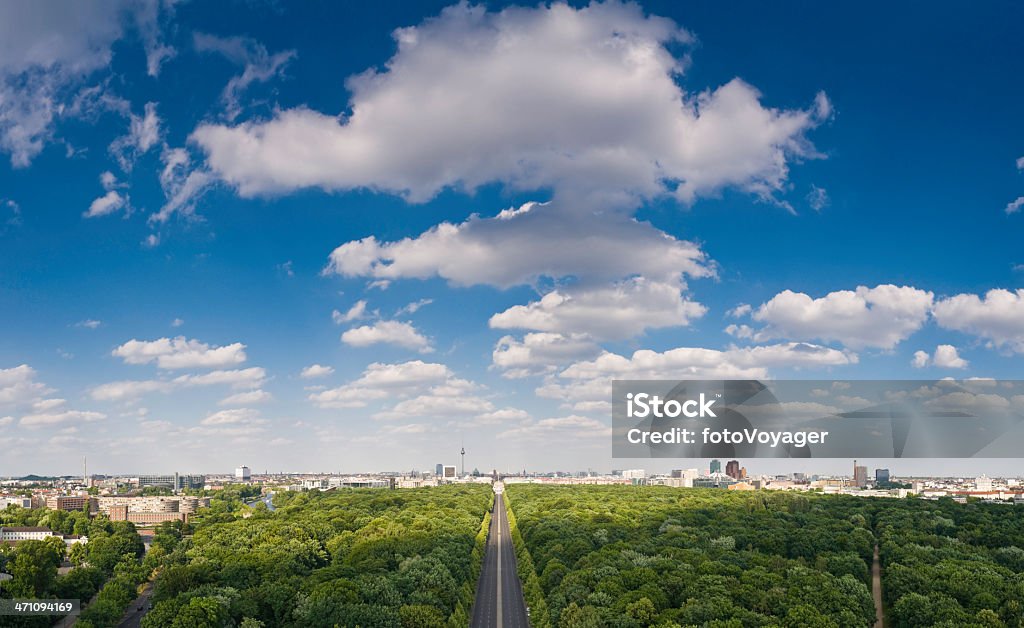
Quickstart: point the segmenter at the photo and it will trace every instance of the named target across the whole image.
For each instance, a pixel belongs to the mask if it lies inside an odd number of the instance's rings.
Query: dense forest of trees
[[[158,563],[159,550],[147,561],[141,561],[144,551],[143,543],[134,525],[128,522],[112,522],[103,515],[90,519],[86,513],[12,507],[0,512],[0,526],[41,526],[63,534],[88,535],[88,544],[75,544],[67,551],[64,541],[56,536],[42,541],[24,541],[17,544],[0,547],[0,566],[12,575],[12,579],[4,583],[0,595],[5,598],[39,598],[80,599],[84,605],[96,595],[96,600],[82,615],[77,625],[83,628],[115,625],[130,601],[136,597],[135,588]],[[51,626],[53,617],[3,617],[4,626]],[[75,567],[66,574],[58,576],[58,568],[66,559]]]
[[[949,499],[935,501],[903,500],[898,508],[875,505],[876,530],[879,538],[883,568],[883,589],[891,625],[898,628],[914,626],[1024,626],[1024,508],[1012,505],[982,503],[958,504]]]
[[[1024,508],[1009,505],[770,492],[745,492],[657,487],[509,485],[505,494],[523,589],[535,628],[746,627],[854,627],[874,624],[871,567],[876,544],[880,550],[884,604],[890,627],[1024,626]],[[79,599],[88,604],[77,625],[83,628],[114,627],[145,581],[154,581],[153,608],[142,621],[145,628],[238,626],[430,628],[467,626],[484,549],[493,495],[486,485],[391,491],[356,489],[275,495],[276,511],[243,505],[257,490],[236,487],[214,494],[213,505],[189,524],[167,523],[157,528],[148,554],[133,524],[72,512],[11,508],[0,513],[0,525],[46,526],[60,533],[89,535],[89,543],[66,550],[59,538],[0,547],[0,568],[14,576],[3,584],[2,597]],[[49,626],[53,618],[4,618],[4,626]],[[67,575],[56,575],[62,560],[75,566]]]
[[[546,605],[546,614],[530,611],[534,626],[594,627],[689,626],[871,626],[876,616],[869,587],[874,538],[863,500],[823,498],[799,494],[622,486],[566,487],[511,485],[506,491],[516,519],[517,534],[524,540],[544,601],[530,600],[530,568],[521,576],[531,609]]]
[[[166,554],[155,582],[154,607],[142,621],[145,628],[245,626],[356,626],[380,628],[466,626],[484,547],[492,493],[486,484],[395,491],[361,490],[277,494],[273,514],[261,507],[250,510],[213,509],[195,524],[193,535],[182,540]]]
[[[656,626],[664,628],[675,626],[871,626],[875,619],[870,576],[874,545],[880,547],[885,612],[891,626],[991,627],[1024,625],[1024,507],[970,501],[869,498],[804,494],[640,487],[551,487],[512,484],[506,492],[515,516],[515,540],[528,604],[542,611],[533,616],[534,626]]]

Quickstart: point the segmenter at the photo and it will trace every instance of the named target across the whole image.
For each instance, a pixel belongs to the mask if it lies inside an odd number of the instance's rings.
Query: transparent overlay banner
[[[613,457],[618,458],[991,458],[1016,458],[1024,456],[1024,380],[617,380],[613,381],[612,421]]]

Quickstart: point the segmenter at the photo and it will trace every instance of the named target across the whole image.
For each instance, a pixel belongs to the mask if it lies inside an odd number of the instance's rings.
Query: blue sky
[[[85,454],[95,472],[224,471],[244,462],[257,470],[407,470],[452,461],[465,441],[469,468],[611,469],[633,464],[610,459],[609,381],[614,377],[1019,378],[1024,350],[1024,142],[1021,7],[1011,2],[861,7],[856,14],[836,6],[692,3],[534,5],[173,3],[81,2],[70,11],[53,6],[0,5],[0,461],[0,474],[76,472]],[[1018,472],[1013,461],[893,461],[894,472]],[[785,461],[750,461],[752,472],[796,469]],[[847,461],[821,461],[806,470],[847,470]]]

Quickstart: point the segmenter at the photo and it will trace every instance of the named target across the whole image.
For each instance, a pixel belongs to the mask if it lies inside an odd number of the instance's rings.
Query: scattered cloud
[[[519,378],[553,371],[559,366],[583,359],[594,357],[600,353],[600,347],[587,336],[582,334],[536,333],[528,333],[520,341],[511,336],[504,336],[497,343],[492,354],[492,362],[495,367],[501,369],[505,378]]]
[[[266,371],[259,366],[245,369],[211,371],[200,375],[184,375],[171,379],[145,380],[124,380],[107,383],[92,388],[89,393],[92,399],[100,401],[114,401],[131,400],[154,392],[167,393],[184,388],[200,386],[228,386],[234,388],[259,388],[266,379]]]
[[[240,364],[246,361],[245,344],[235,343],[219,347],[214,347],[196,340],[179,336],[175,338],[162,338],[152,341],[141,341],[133,339],[114,349],[112,355],[122,358],[126,364],[147,364],[155,361],[160,369],[208,368],[218,368]]]
[[[110,152],[115,158],[124,172],[131,172],[136,160],[160,142],[161,136],[161,121],[156,111],[157,103],[149,102],[144,105],[144,113],[141,117],[129,112],[129,129],[126,135],[116,138],[109,147]]]
[[[612,431],[611,427],[595,419],[577,415],[572,415],[564,417],[549,418],[536,421],[531,421],[524,424],[501,432],[496,437],[500,439],[517,439],[549,442],[567,438],[571,440],[578,438],[610,438]]]
[[[809,192],[806,197],[806,200],[809,206],[815,211],[819,212],[828,207],[831,203],[827,190],[812,184]]]
[[[417,301],[411,302],[397,310],[394,316],[410,315],[415,313],[425,306],[433,303],[433,299],[425,298]]]
[[[36,380],[37,371],[25,363],[16,367],[4,369],[0,369],[0,407],[15,407],[34,403],[52,391],[49,387]]]
[[[223,90],[221,98],[225,108],[225,117],[229,120],[234,120],[243,110],[240,100],[245,91],[254,83],[265,83],[279,76],[288,64],[297,55],[293,49],[271,55],[263,45],[248,37],[220,37],[204,33],[195,33],[193,41],[195,49],[200,52],[216,53],[222,55],[234,64],[243,66],[242,73],[231,78]]]
[[[1024,196],[1020,196],[1013,201],[1007,204],[1004,211],[1008,215],[1014,214],[1019,212],[1024,205]]]
[[[107,171],[100,174],[100,182],[106,192],[104,195],[93,200],[88,209],[84,214],[84,218],[92,218],[104,216],[117,212],[123,209],[127,212],[131,210],[129,198],[121,194],[118,188],[125,188],[124,184],[119,183],[114,173]]]
[[[928,366],[932,366],[940,368],[947,368],[960,369],[965,368],[969,365],[968,361],[960,357],[955,346],[946,344],[936,346],[936,348],[933,356],[924,351],[916,351],[911,362],[912,366],[916,368],[923,368]]]
[[[395,321],[379,321],[372,324],[349,329],[340,336],[343,343],[356,347],[365,347],[377,344],[390,344],[418,351],[422,353],[428,353],[434,351],[428,339],[415,329],[411,323]]]
[[[392,397],[407,396],[454,380],[454,375],[447,366],[439,363],[428,363],[418,360],[395,364],[371,363],[359,378],[340,387],[312,393],[308,398],[316,405],[323,408],[342,408],[365,407],[371,401]]]
[[[162,42],[160,22],[173,12],[173,3],[156,1],[132,2],[125,0],[83,0],[67,4],[33,3],[28,4],[0,3],[0,150],[9,154],[12,167],[26,167],[53,137],[55,124],[62,119],[87,116],[90,109],[98,105],[107,107],[112,99],[103,83],[87,87],[87,82],[98,72],[109,67],[113,54],[113,44],[130,32],[137,33],[145,46],[149,68],[154,76],[162,60],[170,56],[172,49]]]
[[[180,318],[176,318],[171,321],[170,326],[174,328],[176,328],[181,326],[186,322],[182,319]]]
[[[96,329],[102,325],[101,321],[94,319],[86,319],[75,323],[75,327],[79,328],[92,329],[90,330]]]
[[[240,406],[260,404],[273,400],[273,395],[263,390],[258,389],[237,393],[229,396],[221,400],[217,405],[226,406]]]
[[[594,359],[574,363],[557,374],[549,377],[536,392],[541,397],[559,399],[569,402],[588,401],[605,401],[610,398],[612,379],[675,379],[686,378],[765,379],[772,368],[816,369],[853,364],[858,361],[857,355],[827,347],[805,343],[792,342],[780,344],[719,350],[702,348],[683,347],[660,352],[646,349],[637,351],[628,357],[606,351]]]
[[[500,329],[526,329],[545,332],[570,333],[585,333],[599,340],[622,339],[640,335],[648,329],[688,325],[691,320],[702,316],[707,311],[703,305],[685,299],[678,285],[653,281],[638,277],[603,288],[554,290],[540,299],[527,305],[517,305],[491,317],[489,321],[490,327]]]
[[[308,379],[320,378],[328,376],[335,372],[331,366],[325,366],[318,364],[314,364],[302,369],[300,376],[301,378]]]
[[[332,311],[332,319],[335,324],[342,324],[354,321],[365,317],[367,302],[364,300],[359,300],[344,313],[337,310]]]

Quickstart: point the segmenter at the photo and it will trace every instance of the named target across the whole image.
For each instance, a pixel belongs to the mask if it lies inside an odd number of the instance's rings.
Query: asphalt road
[[[145,586],[142,594],[130,604],[120,622],[117,628],[139,628],[143,618],[149,610],[149,600],[153,593],[153,582],[148,582]]]
[[[501,492],[497,492],[491,520],[486,551],[477,588],[470,628],[528,628],[530,624],[519,578],[517,574],[515,557],[509,526],[502,499]]]

